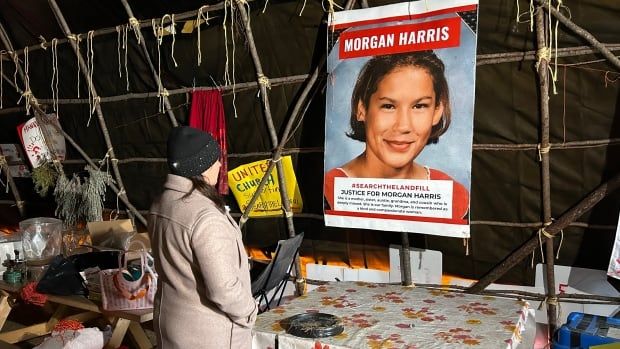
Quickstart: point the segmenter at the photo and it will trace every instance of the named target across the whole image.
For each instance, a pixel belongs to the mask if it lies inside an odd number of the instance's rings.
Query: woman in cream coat
[[[155,305],[154,320],[159,349],[213,348],[251,348],[251,331],[257,312],[257,304],[252,296],[248,262],[240,231],[236,223],[225,210],[224,202],[214,188],[220,168],[220,150],[216,141],[207,133],[188,127],[178,127],[173,129],[168,139],[168,161],[170,172],[164,185],[164,191],[150,209],[149,226],[155,259],[155,267],[159,277]]]

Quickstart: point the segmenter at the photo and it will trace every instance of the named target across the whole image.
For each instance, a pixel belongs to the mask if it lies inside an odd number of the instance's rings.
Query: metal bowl
[[[341,319],[333,315],[324,313],[304,313],[292,316],[286,319],[282,320],[281,324],[283,328],[285,328],[287,333],[298,337],[309,338],[316,338],[329,337],[341,334],[344,330]]]

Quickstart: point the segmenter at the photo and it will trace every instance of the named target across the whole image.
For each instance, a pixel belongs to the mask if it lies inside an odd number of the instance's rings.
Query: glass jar
[[[62,253],[62,238],[63,222],[58,219],[46,217],[38,217],[21,221],[19,224],[22,237],[22,248],[24,253],[23,257],[28,265],[42,266],[49,264],[54,256]]]

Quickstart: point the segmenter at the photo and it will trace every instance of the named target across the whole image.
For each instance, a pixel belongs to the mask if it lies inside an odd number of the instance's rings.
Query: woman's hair
[[[427,144],[436,143],[441,135],[446,132],[450,124],[451,116],[448,85],[444,73],[445,67],[442,61],[436,56],[434,51],[424,51],[408,52],[399,54],[375,56],[366,63],[360,72],[352,94],[351,103],[351,110],[350,121],[351,131],[347,133],[348,137],[362,142],[366,142],[365,129],[365,125],[363,121],[358,121],[357,116],[358,102],[361,101],[366,108],[368,108],[371,95],[375,93],[381,80],[392,71],[397,68],[412,66],[421,68],[426,70],[432,78],[436,100],[436,108],[441,102],[443,105],[443,114],[439,123],[433,127]]]
[[[187,198],[195,190],[196,190],[206,197],[212,201],[221,213],[225,213],[225,203],[224,199],[220,196],[215,187],[207,183],[201,175],[193,176],[188,178],[192,181],[192,189],[186,194],[181,199]]]

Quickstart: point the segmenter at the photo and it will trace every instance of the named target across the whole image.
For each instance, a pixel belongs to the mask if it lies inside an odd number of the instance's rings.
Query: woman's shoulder
[[[454,179],[450,176],[444,172],[433,168],[428,167],[429,175],[429,179],[432,180],[450,180],[454,181]]]
[[[338,177],[349,177],[343,168],[339,167],[332,169],[325,173],[324,184],[324,195],[327,202],[327,207],[332,208],[334,207],[334,179]]]
[[[326,176],[337,177],[349,177],[348,175],[342,167],[338,167],[332,169],[326,173]]]
[[[334,168],[325,173],[325,177],[327,178],[344,177],[349,177],[349,176],[345,171],[343,168],[339,167],[335,168]]]
[[[453,181],[456,190],[468,192],[464,185],[457,181],[449,175],[442,171],[436,169],[430,168],[429,169],[429,179],[432,180],[448,180]]]
[[[448,180],[452,181],[453,185],[453,213],[456,218],[462,218],[466,216],[469,209],[469,192],[464,185],[457,181],[447,174],[439,170],[435,169],[429,168],[429,180]]]

